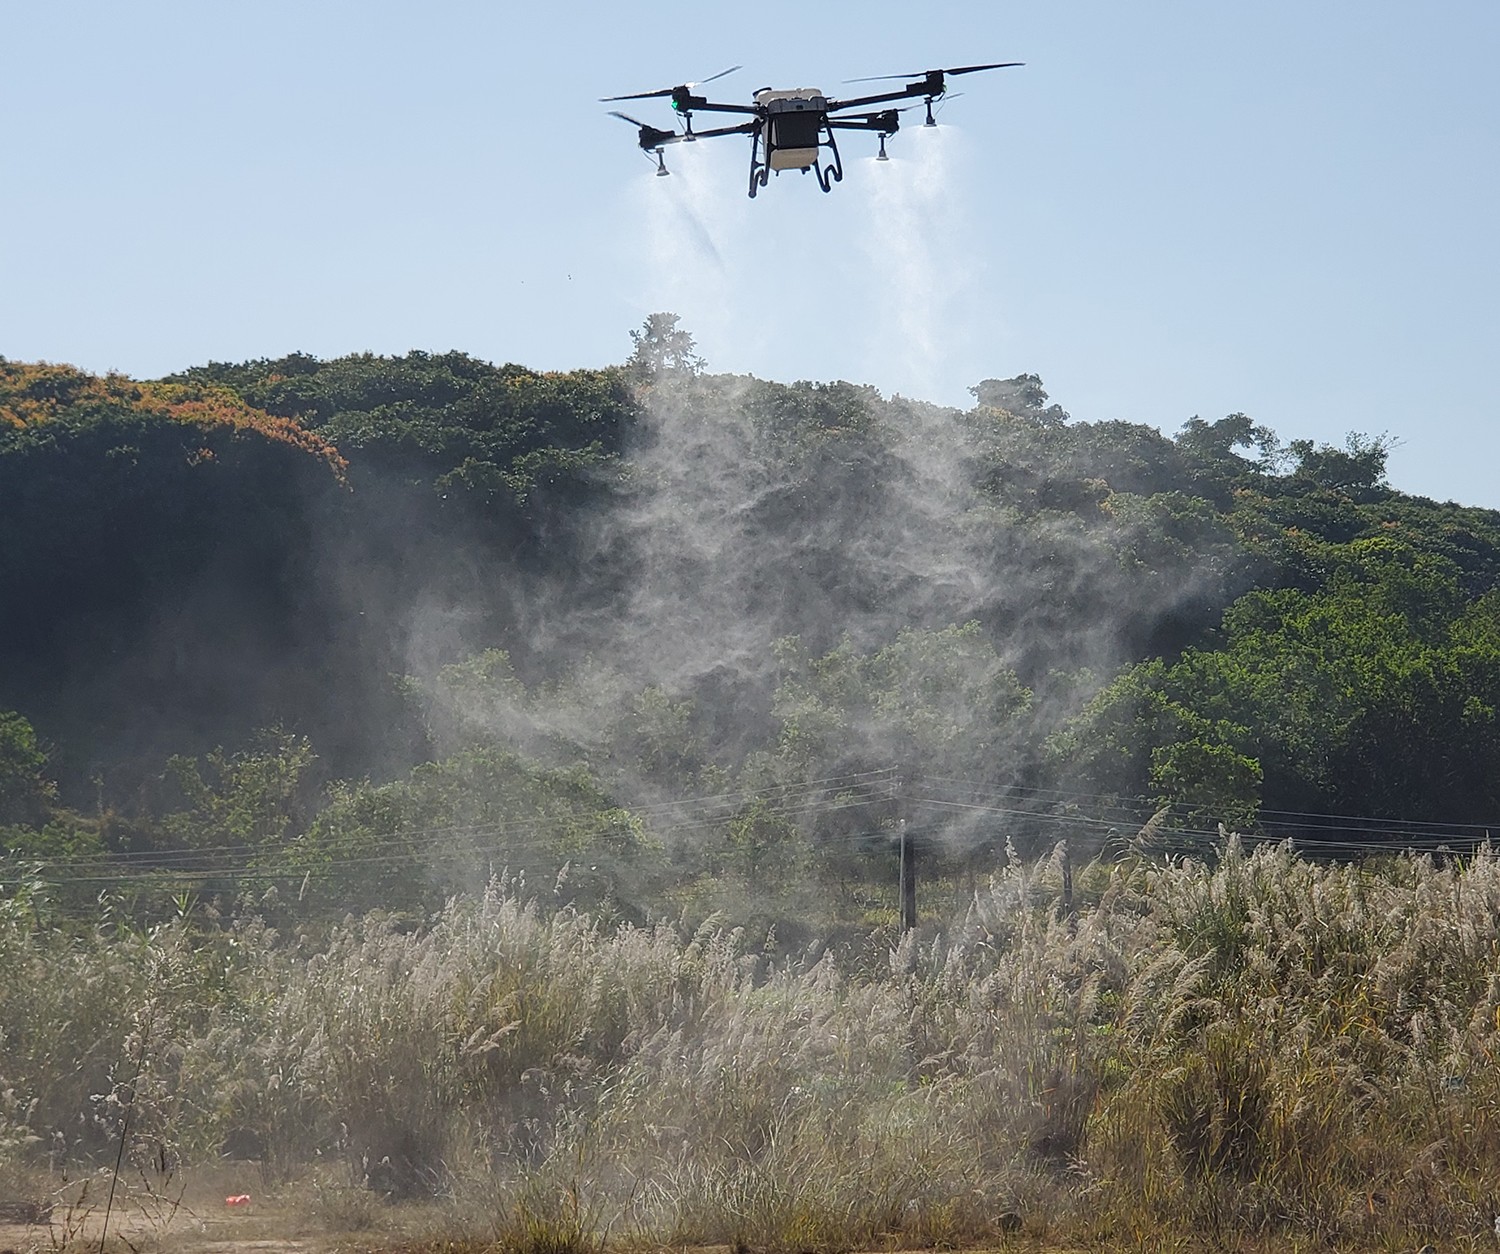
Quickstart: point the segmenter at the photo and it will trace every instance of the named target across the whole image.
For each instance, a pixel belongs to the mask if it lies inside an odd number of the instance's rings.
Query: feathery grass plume
[[[506,879],[450,903],[420,926],[374,914],[315,929],[182,916],[147,932],[128,926],[108,899],[81,932],[12,895],[1,903],[0,1051],[0,1168],[28,1172],[104,1161],[123,1100],[121,1061],[135,1056],[151,1005],[150,1060],[133,1089],[132,1156],[205,1164],[228,1145],[248,1146],[270,1183],[322,1181],[321,1222],[353,1227],[378,1222],[387,1198],[440,1197],[456,1234],[567,1254],[590,1251],[606,1236],[787,1251],[966,1242],[995,1236],[1001,1216],[1081,1242],[1291,1239],[1369,1247],[1398,1238],[1491,1240],[1500,1168],[1500,859],[1488,848],[1466,860],[1387,856],[1360,866],[1308,863],[1284,845],[1246,850],[1232,838],[1208,860],[1126,860],[1075,869],[1075,915],[1059,912],[1059,868],[1011,860],[948,921],[894,941],[886,930],[785,954],[723,921],[606,921]]]

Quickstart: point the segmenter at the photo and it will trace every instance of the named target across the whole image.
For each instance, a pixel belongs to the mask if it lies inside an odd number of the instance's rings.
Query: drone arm
[[[759,112],[758,107],[753,105],[724,104],[700,100],[695,98],[689,107],[678,111],[685,112],[711,112],[749,114],[753,115]],[[707,133],[701,131],[699,135]]]
[[[828,107],[829,114],[853,108],[921,97],[942,95],[942,88],[932,92],[929,84],[921,83],[912,85],[899,91],[878,94],[846,100],[830,101]]]
[[[855,119],[842,119],[828,118],[826,125],[831,129],[875,130],[887,134],[894,134],[899,128],[899,123],[893,111],[889,115],[881,114]]]
[[[733,126],[727,126],[694,132],[694,138],[701,139],[727,135],[750,134],[754,132],[760,124],[756,121]],[[678,135],[673,137],[678,140],[685,139],[686,135]]]

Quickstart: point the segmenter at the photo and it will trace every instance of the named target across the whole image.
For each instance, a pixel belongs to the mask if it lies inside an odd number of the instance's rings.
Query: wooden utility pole
[[[917,926],[917,906],[916,885],[917,875],[916,854],[913,836],[909,829],[905,816],[899,820],[900,830],[900,897],[901,927],[903,931],[910,931]]]

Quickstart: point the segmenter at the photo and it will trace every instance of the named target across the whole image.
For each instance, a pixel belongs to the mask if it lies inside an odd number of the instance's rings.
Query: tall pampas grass
[[[1060,860],[1010,861],[947,922],[892,941],[883,931],[793,953],[717,919],[619,922],[552,905],[517,881],[498,880],[418,926],[373,915],[300,932],[188,915],[138,931],[103,907],[92,928],[65,930],[17,897],[0,911],[0,1160],[13,1167],[99,1160],[132,1101],[131,1152],[203,1164],[231,1145],[249,1146],[273,1189],[340,1167],[352,1188],[376,1200],[437,1199],[453,1234],[567,1251],[594,1249],[605,1237],[776,1250],[827,1250],[985,1241],[1017,1225],[1096,1243],[1293,1236],[1355,1246],[1418,1236],[1493,1238],[1500,1182],[1500,858],[1487,849],[1466,860],[1387,856],[1356,865],[1307,862],[1285,846],[1246,851],[1232,838],[1205,860],[1152,860],[1140,849],[1076,870],[1065,909]],[[147,1059],[127,1096],[124,1068]]]

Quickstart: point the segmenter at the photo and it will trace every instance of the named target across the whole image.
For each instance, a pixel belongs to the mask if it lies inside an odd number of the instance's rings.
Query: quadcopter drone
[[[743,67],[735,66],[701,81],[653,91],[603,98],[602,102],[668,98],[685,125],[683,131],[665,130],[612,110],[611,115],[638,127],[638,145],[648,157],[655,156],[658,176],[668,176],[662,149],[667,144],[731,135],[750,135],[752,140],[748,196],[754,198],[772,174],[792,169],[814,172],[824,193],[844,177],[835,130],[875,131],[880,139],[877,160],[888,160],[884,142],[899,129],[899,114],[907,110],[893,107],[871,110],[868,106],[891,105],[898,101],[921,98],[925,105],[925,126],[934,126],[933,104],[947,94],[946,77],[1023,65],[1016,61],[849,80],[853,82],[904,81],[903,88],[845,100],[831,99],[814,87],[786,90],[760,89],[753,94],[753,105],[714,103],[694,91]],[[751,115],[749,121],[695,132],[692,122],[693,112]]]

